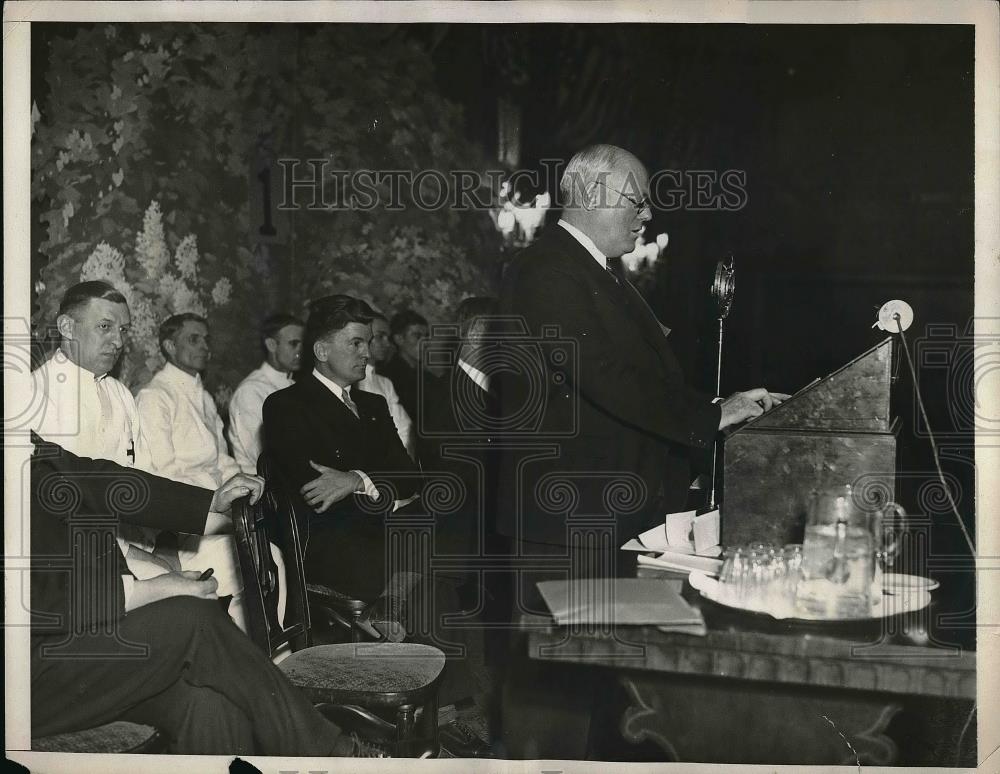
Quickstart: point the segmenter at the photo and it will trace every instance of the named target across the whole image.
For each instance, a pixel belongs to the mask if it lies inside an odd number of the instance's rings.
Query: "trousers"
[[[155,726],[167,737],[169,752],[183,754],[329,756],[341,735],[340,729],[321,715],[219,607],[218,602],[179,595],[135,609],[118,620],[114,640],[131,644],[118,656],[109,656],[108,638],[81,637],[60,648],[57,657],[44,655],[45,640],[32,643],[32,736],[37,737],[85,729],[120,719]]]

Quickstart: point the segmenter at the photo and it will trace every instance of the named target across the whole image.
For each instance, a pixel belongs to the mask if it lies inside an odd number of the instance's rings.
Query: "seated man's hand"
[[[258,476],[240,473],[233,476],[225,482],[214,493],[211,505],[209,510],[216,513],[224,513],[230,510],[232,502],[241,497],[249,494],[251,503],[256,503],[260,498],[264,490],[264,479]]]
[[[320,473],[318,477],[304,485],[300,491],[308,505],[313,508],[316,513],[323,513],[333,504],[342,500],[358,490],[362,485],[362,480],[357,473],[349,471],[341,471],[310,461],[311,467]]]
[[[783,402],[789,395],[781,393],[770,392],[763,388],[756,388],[751,390],[735,393],[722,402],[719,429],[736,424],[760,415],[766,411]]]
[[[201,571],[181,571],[165,573],[145,580],[136,580],[128,600],[127,611],[167,598],[177,596],[191,596],[204,599],[217,599],[218,581],[213,577],[200,581]]]

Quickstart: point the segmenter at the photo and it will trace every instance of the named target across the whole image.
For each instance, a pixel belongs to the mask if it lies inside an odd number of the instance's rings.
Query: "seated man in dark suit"
[[[364,302],[345,295],[334,295],[313,302],[305,331],[303,357],[311,360],[294,386],[274,393],[265,400],[263,412],[263,451],[277,481],[309,514],[299,533],[305,536],[305,574],[308,581],[327,585],[341,593],[371,603],[384,593],[403,601],[402,621],[413,639],[424,639],[444,649],[449,658],[439,696],[443,704],[467,698],[471,689],[467,666],[442,628],[442,615],[460,610],[454,582],[428,573],[419,550],[419,534],[411,533],[395,543],[388,538],[394,524],[406,530],[412,518],[418,532],[429,519],[420,510],[421,477],[397,433],[384,397],[359,390],[355,385],[365,377],[372,334],[370,323],[374,311]],[[481,742],[451,733],[443,726],[441,740],[462,757],[480,754]],[[402,554],[387,563],[387,544],[401,547]],[[404,584],[395,581],[403,572],[416,581]]]
[[[312,512],[304,531],[306,577],[365,601],[376,598],[386,585],[385,552],[385,517],[417,499],[420,491],[420,476],[398,436],[384,397],[350,388],[365,377],[369,353],[371,309],[363,301],[339,294],[315,301],[306,325],[303,358],[310,362],[295,385],[267,396],[263,410],[263,452],[270,460],[279,483]]]
[[[114,536],[121,521],[201,535],[209,512],[225,512],[239,496],[260,497],[264,483],[256,477],[237,474],[215,491],[179,483],[107,461],[79,457],[34,436],[35,452],[31,460],[32,625],[31,634],[31,705],[33,738],[86,729],[120,719],[152,725],[167,737],[170,752],[185,754],[252,754],[298,756],[349,755],[360,752],[360,744],[324,718],[231,620],[217,602],[215,578],[201,580],[198,572],[170,572],[144,581],[128,577],[132,589],[126,600],[123,578],[129,571]]]

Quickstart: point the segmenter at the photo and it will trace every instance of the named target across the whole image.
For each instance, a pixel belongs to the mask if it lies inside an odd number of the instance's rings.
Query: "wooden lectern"
[[[779,545],[802,542],[806,514],[812,492],[846,484],[854,486],[860,505],[875,507],[895,499],[896,439],[900,422],[890,417],[892,338],[888,338],[838,370],[806,387],[777,407],[740,427],[725,439],[721,535],[723,547],[755,542],[770,542]]]

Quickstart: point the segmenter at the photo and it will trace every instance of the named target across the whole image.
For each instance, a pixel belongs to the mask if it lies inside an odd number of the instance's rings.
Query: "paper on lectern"
[[[720,552],[719,543],[720,532],[719,511],[715,510],[697,517],[694,510],[667,514],[663,523],[650,528],[621,546],[621,550],[630,550],[642,552],[670,552],[682,554],[697,554],[716,557]]]
[[[711,550],[720,545],[720,513],[717,509],[694,518],[692,527],[695,553],[702,554]]]

